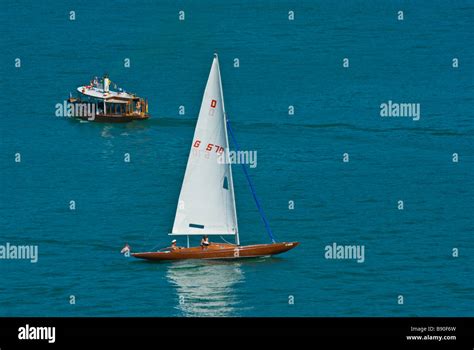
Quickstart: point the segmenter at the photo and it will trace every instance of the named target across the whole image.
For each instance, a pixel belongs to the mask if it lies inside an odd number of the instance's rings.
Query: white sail
[[[236,215],[231,166],[229,162],[223,162],[222,159],[228,159],[229,148],[225,118],[225,113],[219,65],[217,54],[213,61],[203,98],[197,122],[178,203],[176,214],[171,235],[238,235],[237,219]]]

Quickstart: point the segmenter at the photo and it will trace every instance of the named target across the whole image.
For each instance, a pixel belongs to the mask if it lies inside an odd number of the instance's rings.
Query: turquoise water
[[[0,316],[472,316],[474,307],[473,174],[474,4],[466,1],[442,2],[369,1],[271,2],[207,1],[127,2],[35,3],[19,1],[1,3],[1,139],[0,244],[34,244],[39,246],[39,262],[0,260]],[[124,258],[118,253],[127,241],[136,252],[167,244],[202,95],[214,51],[219,53],[227,111],[242,148],[258,151],[258,167],[249,170],[277,239],[302,242],[295,250],[275,258],[233,262],[186,262],[153,264]],[[105,72],[125,88],[149,99],[151,120],[123,125],[84,123],[54,116],[56,102],[61,104],[76,87]],[[234,177],[242,245],[269,241],[241,170],[235,167]],[[389,100],[421,104],[421,119],[379,117],[379,105]],[[324,259],[325,247],[333,243],[365,246],[365,262]],[[288,21],[288,10],[295,10],[295,21]],[[185,10],[185,21],[178,21],[178,11]],[[404,21],[397,21],[398,10],[404,10]],[[452,58],[459,58],[459,68],[452,68]],[[350,60],[349,69],[341,66],[344,57]],[[76,21],[69,21],[70,10],[76,11]],[[123,162],[125,152],[131,154],[131,163]],[[131,68],[124,68],[124,58],[131,59]],[[459,163],[452,162],[452,153],[459,153]],[[76,201],[76,211],[69,210],[69,201]],[[397,210],[397,201],[404,200],[404,210]],[[295,115],[287,115],[290,104],[295,107]],[[342,162],[343,153],[349,153],[350,162]],[[452,257],[453,248],[459,248],[459,258]],[[177,113],[180,105],[185,106],[186,115]],[[21,58],[21,68],[15,68],[15,58]],[[16,152],[21,154],[21,164],[14,161]],[[234,68],[234,58],[240,59],[240,68]],[[398,295],[403,295],[404,305],[397,304]],[[287,207],[294,200],[294,211]]]

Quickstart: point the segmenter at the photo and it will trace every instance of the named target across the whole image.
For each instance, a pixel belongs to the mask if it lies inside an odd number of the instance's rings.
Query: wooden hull
[[[292,249],[298,245],[298,242],[281,242],[283,243],[264,244],[245,246],[238,246],[231,244],[223,244],[213,243],[206,249],[199,247],[183,248],[172,251],[132,253],[131,255],[137,258],[156,261],[184,260],[189,259],[234,259],[251,258],[276,255]]]
[[[107,123],[125,123],[130,122],[134,120],[144,120],[149,118],[148,114],[143,116],[135,115],[137,116],[130,115],[126,116],[108,115],[98,115],[92,120],[91,120],[87,117],[73,117],[75,118],[92,122]]]

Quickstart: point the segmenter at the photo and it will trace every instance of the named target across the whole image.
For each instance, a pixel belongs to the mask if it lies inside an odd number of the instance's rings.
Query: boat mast
[[[218,64],[219,80],[221,96],[222,105],[224,122],[225,137],[226,145],[226,161],[229,165],[229,171],[230,189],[233,201],[234,201],[233,206],[236,227],[235,228],[236,232],[235,233],[235,242],[238,247],[240,242],[237,217],[234,188],[232,173],[232,168],[229,156],[229,151],[230,149],[227,131],[227,117],[225,109],[223,93],[220,69],[217,52],[214,55],[216,60]]]

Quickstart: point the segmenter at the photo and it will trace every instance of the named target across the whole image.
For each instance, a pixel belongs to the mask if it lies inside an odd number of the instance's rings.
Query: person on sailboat
[[[127,242],[123,248],[122,248],[121,252],[122,254],[126,254],[130,253],[131,249],[131,248]]]
[[[170,250],[173,251],[178,249],[182,249],[182,248],[177,246],[177,242],[175,238],[174,241],[173,239],[171,243]]]
[[[204,235],[201,241],[201,244],[200,244],[203,249],[207,249],[210,244],[209,240],[207,235]]]

